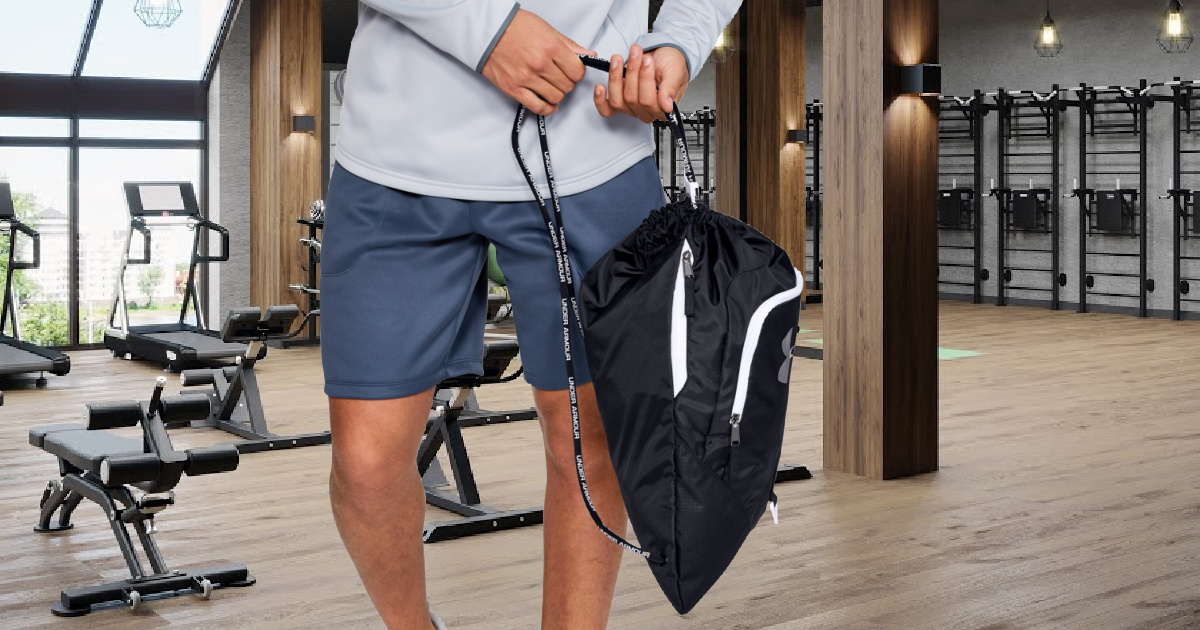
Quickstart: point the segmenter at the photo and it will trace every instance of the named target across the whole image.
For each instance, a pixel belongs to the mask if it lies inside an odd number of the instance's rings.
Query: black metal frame
[[[122,251],[122,261],[117,273],[112,304],[104,337],[104,345],[117,357],[144,359],[164,365],[169,371],[178,371],[205,363],[193,348],[150,336],[155,333],[170,332],[188,332],[220,339],[220,334],[207,328],[205,314],[202,308],[196,276],[199,268],[209,263],[226,261],[229,257],[229,233],[226,228],[203,217],[193,199],[193,203],[187,203],[189,211],[169,214],[166,219],[183,219],[194,232],[188,274],[178,321],[170,324],[133,325],[129,324],[128,307],[124,284],[128,266],[150,263],[151,247],[151,230],[147,221],[156,215],[140,213],[135,205],[130,204],[130,226]],[[220,253],[216,255],[206,253],[207,239],[203,236],[209,232],[219,234],[221,241]],[[143,253],[141,258],[129,258],[129,249],[135,231],[142,236]],[[135,199],[136,191],[143,183],[125,182],[127,199]],[[195,195],[188,182],[176,182],[183,197]],[[194,305],[195,325],[187,323],[189,304]]]
[[[95,607],[123,603],[136,610],[145,596],[173,596],[193,592],[207,598],[215,587],[248,587],[256,582],[244,564],[226,563],[185,572],[170,569],[153,536],[154,516],[174,503],[174,489],[184,473],[190,476],[226,472],[237,468],[238,456],[222,446],[175,451],[163,420],[174,415],[169,408],[184,409],[163,398],[164,379],[160,376],[148,406],[114,404],[90,405],[85,426],[57,425],[36,428],[30,432],[30,444],[44,449],[57,432],[79,433],[140,425],[142,440],[128,440],[133,446],[141,442],[143,453],[127,452],[106,454],[96,469],[83,470],[75,458],[58,454],[59,476],[48,483],[41,498],[35,533],[52,534],[73,528],[72,513],[87,498],[102,508],[130,573],[131,578],[92,586],[64,589],[51,611],[57,616],[72,617],[89,614]],[[150,568],[143,565],[128,529],[133,528]],[[145,494],[135,495],[134,488]],[[182,416],[194,412],[190,408]]]
[[[983,93],[977,89],[972,96],[964,98],[947,96],[939,97],[939,262],[938,266],[939,286],[970,287],[973,303],[982,303],[982,283],[989,278],[989,271],[983,267],[982,210],[984,157],[983,148],[984,118],[995,108],[985,103]],[[971,278],[968,282],[957,278],[941,279],[942,269],[953,270],[970,270]],[[971,263],[960,262],[952,253],[949,261],[942,262],[941,252],[970,252]],[[942,212],[942,203],[958,208],[950,214],[956,219],[947,221]],[[960,178],[971,182],[970,188],[957,185]],[[958,236],[964,233],[969,234],[969,240]]]
[[[1200,297],[1191,297],[1193,288],[1200,285],[1200,246],[1196,245],[1200,240],[1200,80],[1184,81],[1178,77],[1168,84],[1173,93],[1168,98],[1173,106],[1172,180],[1166,197],[1171,199],[1173,212],[1172,231],[1173,252],[1172,275],[1173,297],[1172,314],[1173,320],[1182,320],[1200,311],[1198,307],[1187,308],[1193,304],[1200,304]]]
[[[307,257],[307,264],[304,270],[307,275],[306,283],[289,285],[288,289],[302,293],[306,303],[306,326],[307,332],[304,336],[280,342],[282,347],[311,346],[319,345],[320,341],[318,326],[320,309],[319,269],[321,253],[321,232],[323,228],[323,219],[307,218],[302,217],[296,222],[306,227],[308,236],[300,241]]]
[[[714,192],[713,171],[711,162],[712,134],[715,127],[716,115],[715,110],[705,107],[692,113],[684,113],[682,121],[686,138],[689,128],[696,131],[698,139],[697,145],[702,153],[700,163],[698,199],[710,208]],[[678,201],[686,195],[686,186],[681,186],[680,181],[683,174],[678,165],[679,157],[668,125],[665,121],[655,120],[653,125],[655,141],[655,162],[661,174],[664,152],[663,134],[666,133],[665,155],[669,165],[669,182],[663,186],[672,203]]]
[[[264,311],[251,307],[232,310],[223,327],[221,337],[223,341],[247,343],[246,350],[233,367],[191,370],[182,372],[180,378],[183,387],[210,385],[212,389],[204,394],[209,399],[208,416],[184,423],[191,428],[216,428],[239,437],[241,441],[231,444],[241,453],[280,450],[331,443],[331,432],[327,430],[308,434],[278,435],[269,429],[254,368],[268,353],[267,342],[296,336],[311,320],[312,316],[305,316],[295,330],[291,330],[300,316],[299,308],[293,305],[270,307]]]
[[[1149,94],[1150,84],[1142,79],[1137,88],[1081,85],[1073,90],[1078,97],[1065,103],[1079,108],[1079,180],[1072,193],[1079,201],[1079,230],[1078,313],[1089,312],[1088,295],[1137,300],[1139,317],[1148,317],[1148,293],[1154,291],[1154,281],[1148,278],[1147,239],[1147,199],[1148,195],[1147,134],[1148,111],[1155,103]],[[1118,194],[1131,213],[1128,229],[1104,230],[1098,221],[1104,197]],[[1126,237],[1137,239],[1137,252],[1133,253],[1089,248],[1089,240],[1096,238],[1113,238]],[[1138,272],[1124,271],[1102,272],[1092,269],[1088,264],[1094,259],[1137,260]],[[1137,280],[1137,292],[1094,291],[1096,277]],[[1135,139],[1136,148],[1108,149],[1091,147],[1091,142],[1098,136],[1118,136]],[[1137,187],[1099,190],[1094,181],[1102,177],[1113,177],[1119,179],[1122,175],[1137,179]],[[1128,165],[1112,158],[1136,156],[1137,165],[1132,171]],[[1095,166],[1089,166],[1089,158],[1094,158]]]
[[[823,203],[821,149],[823,118],[823,105],[819,100],[806,104],[805,129],[807,142],[805,155],[806,165],[806,225],[812,229],[807,231],[806,264],[806,273],[809,279],[808,288],[817,291],[823,290],[821,274],[823,268],[823,259],[821,253],[822,240],[821,236]]]
[[[65,148],[69,151],[68,182],[69,190],[68,224],[69,258],[68,349],[97,349],[103,344],[81,344],[79,333],[79,290],[80,286],[79,251],[79,178],[80,148],[195,149],[201,151],[199,197],[203,216],[208,217],[209,164],[210,142],[208,92],[222,50],[243,0],[232,0],[224,14],[221,27],[214,40],[202,78],[197,81],[82,77],[104,0],[93,0],[70,76],[0,73],[0,116],[64,118],[70,125],[69,136],[56,138],[28,137],[0,137],[0,147]],[[180,120],[201,122],[200,140],[108,139],[80,138],[79,121],[86,118],[141,120]],[[206,270],[200,277],[203,307],[207,312],[209,283]]]
[[[1061,150],[1063,102],[1059,86],[1055,84],[1049,92],[999,90],[994,97],[999,129],[997,180],[989,194],[998,200],[997,260],[998,264],[996,305],[1007,306],[1009,290],[1049,294],[1049,309],[1061,309],[1061,288],[1067,285],[1067,276],[1061,272],[1061,195],[1062,159]],[[1014,266],[1007,261],[1013,253],[1050,258],[1047,265]],[[1014,272],[1048,278],[1048,285],[1013,284]],[[1027,203],[1034,203],[1033,221],[1018,209]],[[1012,181],[1019,177],[1027,178],[1027,188],[1021,188]],[[1019,239],[1023,241],[1016,246],[1011,241]],[[1029,143],[1037,144],[1027,149]]]

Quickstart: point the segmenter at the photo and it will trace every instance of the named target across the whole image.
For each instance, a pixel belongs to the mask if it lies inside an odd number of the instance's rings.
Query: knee
[[[573,479],[577,477],[573,428],[569,416],[561,422],[547,422],[543,424],[543,430],[548,469],[548,473]],[[581,439],[585,449],[584,454],[585,473],[590,479],[601,473],[611,469],[605,434],[602,428],[592,427],[585,424],[581,427]]]

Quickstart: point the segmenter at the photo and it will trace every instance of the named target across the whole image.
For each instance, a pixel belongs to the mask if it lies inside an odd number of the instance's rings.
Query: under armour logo
[[[785,335],[782,341],[782,349],[785,359],[778,373],[778,380],[781,384],[788,385],[790,374],[790,369],[793,357],[794,341],[793,334],[790,330]]]

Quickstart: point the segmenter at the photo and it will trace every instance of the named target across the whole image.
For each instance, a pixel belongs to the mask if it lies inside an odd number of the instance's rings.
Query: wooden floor
[[[984,354],[940,363],[941,472],[902,481],[872,482],[820,470],[821,362],[796,360],[784,461],[813,467],[816,479],[779,486],[781,524],[761,523],[723,578],[690,615],[676,616],[639,558],[625,558],[609,627],[624,629],[1013,629],[1017,628],[1176,629],[1200,627],[1200,324],[947,303],[941,308],[940,345]],[[237,472],[182,481],[176,506],[162,515],[158,537],[168,560],[180,568],[226,558],[247,563],[260,581],[253,588],[220,590],[207,602],[190,597],[152,602],[137,614],[111,609],[80,619],[56,619],[47,610],[61,588],[123,577],[124,564],[97,507],[81,505],[75,530],[59,536],[31,532],[42,487],[55,472],[54,458],[27,445],[28,426],[77,418],[84,402],[146,397],[157,370],[93,352],[73,355],[74,371],[42,391],[9,389],[0,417],[0,628],[380,628],[332,523],[327,496],[328,446],[245,456]],[[430,597],[450,629],[531,629],[539,625],[540,527],[426,546]],[[505,507],[539,503],[542,483],[537,424],[530,422],[466,430],[485,501]],[[276,350],[259,368],[268,412],[278,432],[318,430],[327,424],[317,349]],[[505,409],[531,404],[525,385],[488,387],[480,396],[485,406]],[[220,442],[220,433],[175,431],[177,446]],[[803,314],[801,342],[820,337],[820,310]],[[430,509],[430,520],[447,516]]]

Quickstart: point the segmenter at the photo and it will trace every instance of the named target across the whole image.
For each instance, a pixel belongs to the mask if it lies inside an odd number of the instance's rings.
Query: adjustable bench
[[[131,574],[129,579],[86,587],[66,589],[51,610],[58,616],[78,616],[88,614],[94,607],[122,602],[135,610],[147,596],[171,596],[193,592],[207,599],[215,586],[249,586],[255,581],[244,565],[229,563],[186,572],[169,569],[153,537],[153,518],[174,503],[174,489],[183,475],[193,476],[231,471],[238,467],[239,452],[230,445],[175,451],[163,422],[183,422],[206,417],[210,411],[207,397],[163,398],[164,377],[159,377],[151,401],[144,407],[136,402],[88,404],[84,425],[62,424],[36,426],[29,431],[29,443],[58,457],[60,477],[50,481],[42,496],[36,532],[48,533],[70,530],[72,513],[85,498],[103,508]],[[118,436],[105,430],[141,425],[141,440]],[[135,531],[151,567],[145,571],[127,528]]]
[[[502,423],[536,418],[536,411],[489,412],[472,410],[475,389],[483,385],[509,382],[521,376],[523,368],[506,376],[506,371],[519,352],[518,342],[513,338],[496,338],[485,341],[484,375],[466,375],[447,379],[437,386],[433,402],[433,409],[417,456],[418,470],[422,478],[428,504],[461,515],[461,519],[444,522],[432,523],[424,529],[424,542],[433,543],[482,533],[540,524],[542,520],[542,507],[512,510],[498,509],[482,504],[462,432],[463,427]],[[446,450],[454,480],[454,494],[441,489],[449,484],[437,464],[437,453],[443,446]]]

